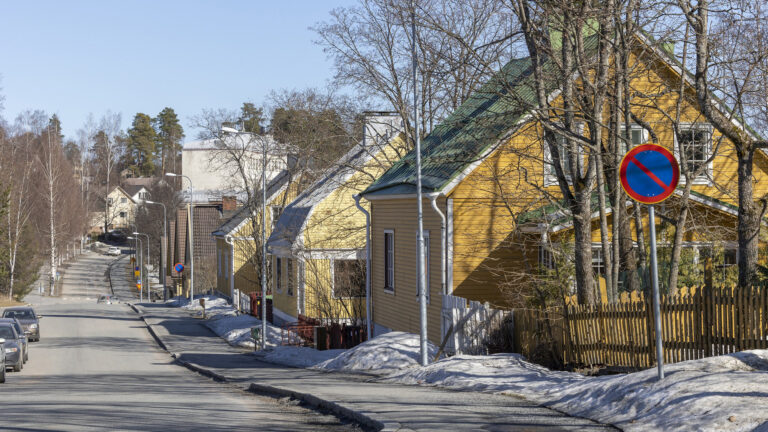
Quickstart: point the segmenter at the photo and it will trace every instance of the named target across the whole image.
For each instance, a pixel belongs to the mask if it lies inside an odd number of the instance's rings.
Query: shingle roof
[[[535,102],[535,91],[530,58],[511,60],[493,77],[426,137],[422,140],[422,182],[424,191],[430,192],[439,190],[469,165],[474,162],[490,147],[499,141],[527,112]],[[411,151],[365,190],[364,194],[382,194],[415,192],[415,151]]]
[[[124,184],[123,189],[128,195],[132,197],[136,195],[137,193],[143,189],[146,189],[145,186],[140,185],[128,184]]]

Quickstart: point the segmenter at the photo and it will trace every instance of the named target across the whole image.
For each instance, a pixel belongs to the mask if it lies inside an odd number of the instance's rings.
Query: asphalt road
[[[40,297],[35,292],[27,298],[44,317],[41,322],[41,342],[31,344],[29,361],[21,373],[7,373],[7,382],[0,386],[0,430],[64,430],[78,431],[101,430],[258,430],[315,431],[320,430],[339,431],[358,430],[355,426],[342,424],[335,418],[273,399],[249,394],[229,385],[214,382],[173,363],[167,353],[160,350],[134,312],[123,304],[109,305],[95,304],[98,294],[110,291],[104,275],[108,265],[114,258],[90,252],[66,269],[62,296],[58,298]]]

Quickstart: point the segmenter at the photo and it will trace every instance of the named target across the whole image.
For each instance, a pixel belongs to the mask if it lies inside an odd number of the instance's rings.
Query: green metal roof
[[[422,141],[422,183],[424,192],[438,191],[471,164],[483,155],[485,151],[498,142],[536,103],[532,63],[530,58],[511,60],[495,75],[427,136]],[[414,193],[416,184],[415,151],[412,150],[365,190],[363,194],[385,195],[395,193]]]

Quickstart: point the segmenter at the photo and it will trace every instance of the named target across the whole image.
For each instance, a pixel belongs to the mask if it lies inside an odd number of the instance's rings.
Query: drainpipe
[[[234,268],[234,244],[233,240],[231,236],[227,235],[224,240],[230,247],[230,298],[232,299],[233,305],[238,312],[240,310],[240,306],[239,297],[236,302],[235,295],[235,286],[234,279],[235,275]]]
[[[441,219],[441,287],[443,295],[447,295],[448,293],[446,285],[447,275],[447,269],[446,258],[447,252],[446,237],[446,230],[447,222],[445,214],[438,207],[436,200],[440,194],[438,193],[433,193],[427,195],[430,200],[432,207]]]
[[[360,205],[360,199],[362,198],[359,194],[353,196],[357,208],[365,214],[366,220],[366,330],[367,340],[371,340],[372,331],[371,310],[371,259],[370,236],[370,213]]]

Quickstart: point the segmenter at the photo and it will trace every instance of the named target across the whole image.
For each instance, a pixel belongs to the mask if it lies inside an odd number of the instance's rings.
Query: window
[[[282,259],[278,257],[276,257],[275,264],[276,268],[275,277],[275,289],[277,293],[282,293]]]
[[[707,159],[710,157],[712,129],[709,125],[690,125],[692,126],[682,127],[678,138],[679,144],[675,151],[683,150],[686,161],[686,167],[691,174],[701,168],[701,171],[694,181],[699,182],[708,182],[711,175],[711,162],[707,164]]]
[[[353,259],[338,259],[333,261],[332,267],[333,273],[333,296],[337,298],[365,297],[365,261]]]
[[[123,204],[127,203],[127,198],[124,198],[124,197],[120,199],[120,203]]]
[[[571,183],[573,170],[570,165],[569,148],[566,136],[557,134],[557,145],[562,167],[563,167],[565,175],[569,183]],[[557,184],[557,178],[556,171],[553,159],[549,149],[549,145],[545,141],[544,146],[545,164],[544,168],[545,174],[545,185],[550,185]],[[582,164],[580,158],[582,156],[582,152],[577,143],[579,155],[577,159],[579,163],[577,174],[581,172]],[[584,125],[579,125],[576,129],[582,129]]]
[[[286,262],[287,284],[287,295],[289,296],[293,296],[293,259],[287,259]]]
[[[592,268],[594,276],[600,276],[605,277],[606,273],[605,262],[604,263],[603,251],[602,247],[592,247]]]
[[[109,197],[107,200],[107,204],[108,206],[112,206],[113,204],[113,198]]]
[[[222,275],[222,252],[223,251],[219,250],[217,256],[218,273],[218,277]]]
[[[543,245],[540,245],[538,257],[539,265],[541,271],[554,270],[555,268],[555,262],[553,252]]]
[[[273,231],[275,227],[279,218],[282,213],[283,209],[281,206],[272,206],[271,209],[271,228]]]
[[[390,230],[384,230],[384,290],[394,292],[394,232]]]
[[[626,128],[622,125],[620,129],[619,146],[619,154],[624,155],[629,149],[647,142],[647,131],[639,125],[634,125],[630,125],[629,139],[629,143],[625,140],[626,134]]]
[[[426,297],[429,301],[430,287],[430,260],[429,256],[430,248],[430,242],[429,231],[423,231],[424,245],[423,244],[424,252],[424,265],[425,281]],[[418,280],[415,286],[416,286],[416,293],[417,299],[419,295],[418,288]],[[417,245],[418,243],[418,233],[417,235]],[[418,248],[417,251],[418,254]]]
[[[126,212],[123,211],[119,213],[119,217],[125,219],[126,217]]]

